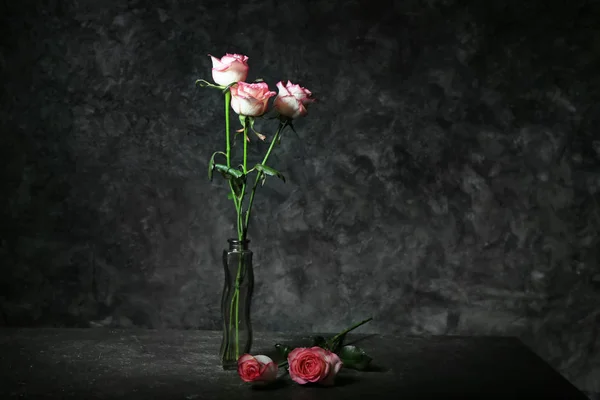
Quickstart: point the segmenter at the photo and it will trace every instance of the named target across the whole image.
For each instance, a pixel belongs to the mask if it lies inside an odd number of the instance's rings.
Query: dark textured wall
[[[233,233],[233,209],[221,179],[210,184],[205,173],[210,153],[223,148],[223,104],[218,92],[194,87],[196,78],[211,79],[209,54],[242,53],[251,57],[249,81],[262,76],[271,86],[287,78],[312,90],[319,101],[297,125],[298,137],[288,131],[272,163],[288,177],[286,185],[272,180],[259,192],[250,237],[256,260],[256,289],[253,314],[255,329],[335,331],[369,315],[375,318],[363,331],[395,333],[485,335],[517,335],[582,389],[600,392],[600,356],[597,330],[600,319],[600,132],[600,35],[598,2],[384,1],[376,8],[368,1],[156,1],[88,0],[46,1],[33,8],[28,2],[3,2],[0,14],[2,93],[0,149],[2,155],[0,325],[19,325],[219,328],[219,304],[222,276],[220,253]],[[276,122],[261,123],[262,131],[272,134]],[[252,157],[264,152],[264,145],[253,149]]]

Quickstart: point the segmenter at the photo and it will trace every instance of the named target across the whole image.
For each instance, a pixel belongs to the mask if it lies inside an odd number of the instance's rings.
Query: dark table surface
[[[217,356],[221,334],[213,331],[133,330],[95,329],[0,329],[0,399],[16,398],[41,399],[289,399],[297,400],[326,399],[543,399],[584,400],[588,398],[515,338],[439,336],[435,337],[349,336],[349,341],[360,340],[357,344],[373,357],[373,371],[364,372],[342,369],[336,380],[336,386],[331,388],[299,386],[285,376],[269,388],[257,389],[241,381],[236,372],[222,370]],[[313,334],[255,333],[254,354],[273,354],[274,343],[310,345]]]

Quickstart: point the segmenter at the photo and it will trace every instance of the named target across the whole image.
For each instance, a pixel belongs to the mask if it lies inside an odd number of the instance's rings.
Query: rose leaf
[[[215,156],[218,154],[224,155],[226,158],[226,154],[225,153],[220,151],[217,151],[212,154],[212,155],[209,162],[208,171],[209,180],[212,181],[214,169],[215,169]]]
[[[222,164],[215,164],[214,167],[216,169],[222,174],[225,179],[229,180],[235,193],[236,197],[240,197],[244,188],[246,180],[246,175],[241,171],[227,166]]]
[[[264,174],[270,176],[275,176],[279,178],[284,182],[285,182],[285,177],[278,171],[272,168],[262,164],[256,164],[254,168],[258,171],[262,172]]]
[[[366,370],[373,359],[367,355],[364,350],[358,347],[351,345],[346,345],[341,348],[338,354],[345,368],[360,370]]]
[[[283,358],[283,359],[287,359],[288,354],[290,353],[292,349],[291,347],[279,344],[275,344],[275,347],[278,352]]]

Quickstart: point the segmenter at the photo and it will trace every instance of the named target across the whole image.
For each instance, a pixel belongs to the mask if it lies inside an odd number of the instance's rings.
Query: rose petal
[[[309,383],[309,382],[303,379],[297,375],[294,375],[290,374],[291,379],[297,383],[303,385]]]
[[[275,100],[273,106],[281,115],[294,119],[307,114],[307,111],[304,105],[296,97],[289,95],[291,96],[278,96]]]
[[[263,366],[263,367],[260,372],[260,381],[266,382],[270,382],[276,380],[278,371],[278,366],[274,362],[270,362]]]
[[[279,92],[279,95],[286,96],[287,96],[291,95],[286,86],[285,87],[281,81],[276,84]],[[290,83],[288,80],[288,84]]]
[[[273,360],[269,357],[265,355],[255,355],[254,358],[261,363],[267,365],[265,364],[273,363]]]
[[[267,84],[262,82],[250,84],[245,82],[239,82],[230,88],[232,97],[231,101],[231,105],[234,111],[239,115],[252,116],[254,117],[263,115],[266,111],[268,106],[268,99],[277,93],[270,91]]]
[[[251,383],[267,383],[276,379],[277,375],[278,367],[269,357],[262,355],[253,356],[248,354],[243,354],[238,360],[238,374],[243,381]]]
[[[326,355],[327,361],[331,368],[327,377],[326,377],[320,382],[322,385],[329,386],[333,385],[335,378],[340,370],[342,368],[343,364],[341,360],[337,354],[330,352]]]
[[[238,364],[248,361],[255,358],[255,357],[251,356],[253,355],[248,354],[244,354],[238,358]]]
[[[236,54],[228,54],[219,59],[209,54],[211,58],[213,66],[212,71],[213,80],[219,85],[226,86],[232,83],[243,81],[246,79],[248,73],[247,56]]]
[[[316,346],[311,348],[296,348],[289,353],[288,358],[290,377],[296,382],[302,384],[310,382],[316,383],[322,381],[328,377],[333,367],[327,361],[328,353],[323,349]]]
[[[297,84],[293,84],[289,79],[284,87],[282,80],[276,84],[279,91],[279,94],[274,103],[275,109],[283,116],[293,119],[304,116],[307,114],[306,106],[315,100],[308,97],[313,93]]]
[[[255,381],[260,374],[260,364],[252,355],[248,356],[244,355],[238,359],[238,374],[243,381],[247,382],[251,382]]]

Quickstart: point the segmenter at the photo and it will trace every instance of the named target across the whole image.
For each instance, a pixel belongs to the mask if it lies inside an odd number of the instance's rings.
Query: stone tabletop
[[[85,329],[0,329],[0,398],[53,399],[288,399],[298,400],[375,399],[553,399],[586,400],[585,396],[517,339],[504,337],[464,337],[448,336],[422,337],[373,335],[369,336],[349,335],[349,341],[355,341],[374,359],[373,370],[365,372],[343,369],[338,376],[335,387],[329,388],[299,386],[285,376],[269,388],[257,389],[241,381],[235,371],[222,371],[217,355],[220,342],[220,332],[207,331]],[[273,354],[274,343],[309,345],[313,334],[255,333],[254,354]]]

